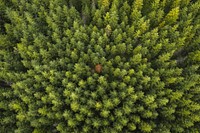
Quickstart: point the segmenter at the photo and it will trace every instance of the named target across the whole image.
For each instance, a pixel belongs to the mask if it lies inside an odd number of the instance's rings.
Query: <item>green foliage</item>
[[[0,132],[33,133],[59,132],[63,133],[80,132],[108,133],[129,132],[156,132],[160,133],[181,132],[200,132],[200,43],[199,32],[200,30],[199,1],[181,0],[107,0],[34,0],[30,1],[20,0],[0,0]],[[98,64],[102,65],[102,69],[100,73],[96,73],[95,66]]]

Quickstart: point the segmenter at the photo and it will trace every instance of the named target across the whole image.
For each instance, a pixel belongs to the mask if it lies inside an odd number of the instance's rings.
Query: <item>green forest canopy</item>
[[[114,133],[145,132],[166,133],[187,132],[196,133],[200,132],[200,14],[200,0],[0,0],[0,132],[30,133],[51,133],[55,132],[68,133]],[[102,66],[102,70],[98,72],[94,70],[97,64]]]

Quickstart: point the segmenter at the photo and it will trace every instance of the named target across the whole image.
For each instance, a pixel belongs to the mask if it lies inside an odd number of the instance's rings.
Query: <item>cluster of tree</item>
[[[32,133],[55,132],[67,133],[76,132],[114,133],[121,132],[125,133],[132,132],[157,132],[161,133],[180,132],[200,132],[200,18],[200,0],[165,0],[0,0],[0,132]],[[97,64],[102,67],[96,72],[95,68]]]

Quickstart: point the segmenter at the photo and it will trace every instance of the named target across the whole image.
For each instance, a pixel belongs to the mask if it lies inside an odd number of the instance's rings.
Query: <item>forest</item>
[[[200,0],[0,0],[0,133],[200,133]]]

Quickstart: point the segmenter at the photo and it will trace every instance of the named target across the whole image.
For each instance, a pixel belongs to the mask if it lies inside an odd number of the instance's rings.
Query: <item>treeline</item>
[[[200,1],[196,0],[79,0],[0,0],[0,132],[32,133],[49,133],[53,132],[70,133],[74,132],[87,133],[113,133],[146,132],[165,133],[188,132],[195,133],[200,132],[200,31]],[[102,68],[98,71],[95,69],[97,65]]]

